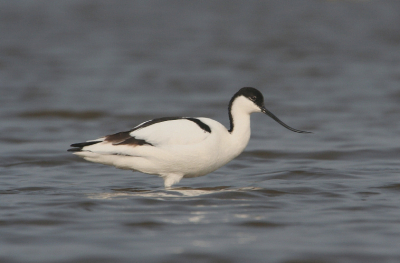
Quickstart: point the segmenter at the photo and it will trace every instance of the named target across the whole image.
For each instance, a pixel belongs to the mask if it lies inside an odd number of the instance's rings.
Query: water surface
[[[158,1],[19,1],[0,1],[0,241],[0,262],[280,262],[400,262],[400,144],[400,108],[400,1],[208,1],[204,2]],[[213,118],[228,126],[227,104],[231,96],[242,86],[254,86],[264,93],[267,108],[289,125],[302,130],[310,130],[314,134],[299,134],[290,132],[262,114],[252,115],[252,138],[244,153],[224,167],[204,177],[183,180],[172,190],[165,190],[161,178],[86,162],[66,151],[70,144],[129,129],[142,121],[163,116],[201,116]]]

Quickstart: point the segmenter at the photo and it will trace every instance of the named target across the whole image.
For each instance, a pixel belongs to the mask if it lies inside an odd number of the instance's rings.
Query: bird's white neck
[[[251,133],[250,124],[250,116],[251,112],[254,112],[254,109],[246,107],[247,99],[243,98],[238,98],[230,105],[229,109],[230,127],[229,131],[231,135],[232,144],[241,152],[247,145],[250,138]]]
[[[232,108],[231,115],[232,113],[231,128],[230,132],[232,137],[233,138],[239,142],[237,143],[241,142],[245,143],[246,146],[248,142],[250,137],[251,132],[250,125],[250,114],[246,112],[235,110],[235,108]]]

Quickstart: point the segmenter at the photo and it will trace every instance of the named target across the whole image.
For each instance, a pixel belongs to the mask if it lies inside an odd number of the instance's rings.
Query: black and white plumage
[[[229,103],[230,130],[226,129],[223,125],[216,121],[208,118],[170,117],[159,118],[144,122],[128,131],[105,136],[98,139],[80,143],[72,144],[70,151],[88,161],[110,165],[123,169],[128,169],[161,176],[164,180],[164,184],[167,189],[184,178],[195,177],[205,175],[221,167],[239,155],[247,145],[250,138],[250,113],[261,112],[266,114],[289,130],[300,133],[308,133],[308,132],[295,129],[288,126],[265,108],[263,96],[256,88],[245,87],[239,90],[232,98]]]

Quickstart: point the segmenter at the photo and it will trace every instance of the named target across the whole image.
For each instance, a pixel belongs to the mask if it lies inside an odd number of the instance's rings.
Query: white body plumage
[[[286,127],[297,132],[304,132],[288,127],[268,111],[264,107],[262,94],[254,88],[243,88],[232,97],[229,106],[229,113],[231,125],[230,131],[218,122],[208,118],[194,118],[176,117],[155,119],[141,124],[129,131],[106,136],[98,139],[72,145],[74,154],[82,157],[88,161],[110,165],[123,169],[128,169],[161,176],[164,180],[164,184],[167,188],[178,182],[183,178],[195,177],[205,175],[221,167],[239,155],[246,147],[250,138],[250,114],[256,112],[263,112],[269,115]]]

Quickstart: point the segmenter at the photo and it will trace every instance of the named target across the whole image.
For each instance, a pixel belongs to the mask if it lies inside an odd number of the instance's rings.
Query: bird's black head
[[[262,93],[256,89],[251,87],[245,87],[240,89],[237,93],[235,93],[231,100],[229,104],[229,115],[230,119],[231,127],[229,131],[232,132],[234,127],[232,112],[232,106],[235,100],[242,96],[254,103],[252,107],[251,105],[242,101],[238,104],[247,109],[249,113],[254,112],[261,112],[267,115],[286,128],[294,132],[301,133],[311,133],[309,132],[295,129],[289,126],[284,123],[267,109],[265,108],[264,103],[264,99]]]
[[[256,104],[261,110],[264,106],[264,98],[261,92],[258,90],[254,88],[250,87],[243,87],[233,96],[232,101],[236,98],[240,96],[244,96],[245,97]]]

